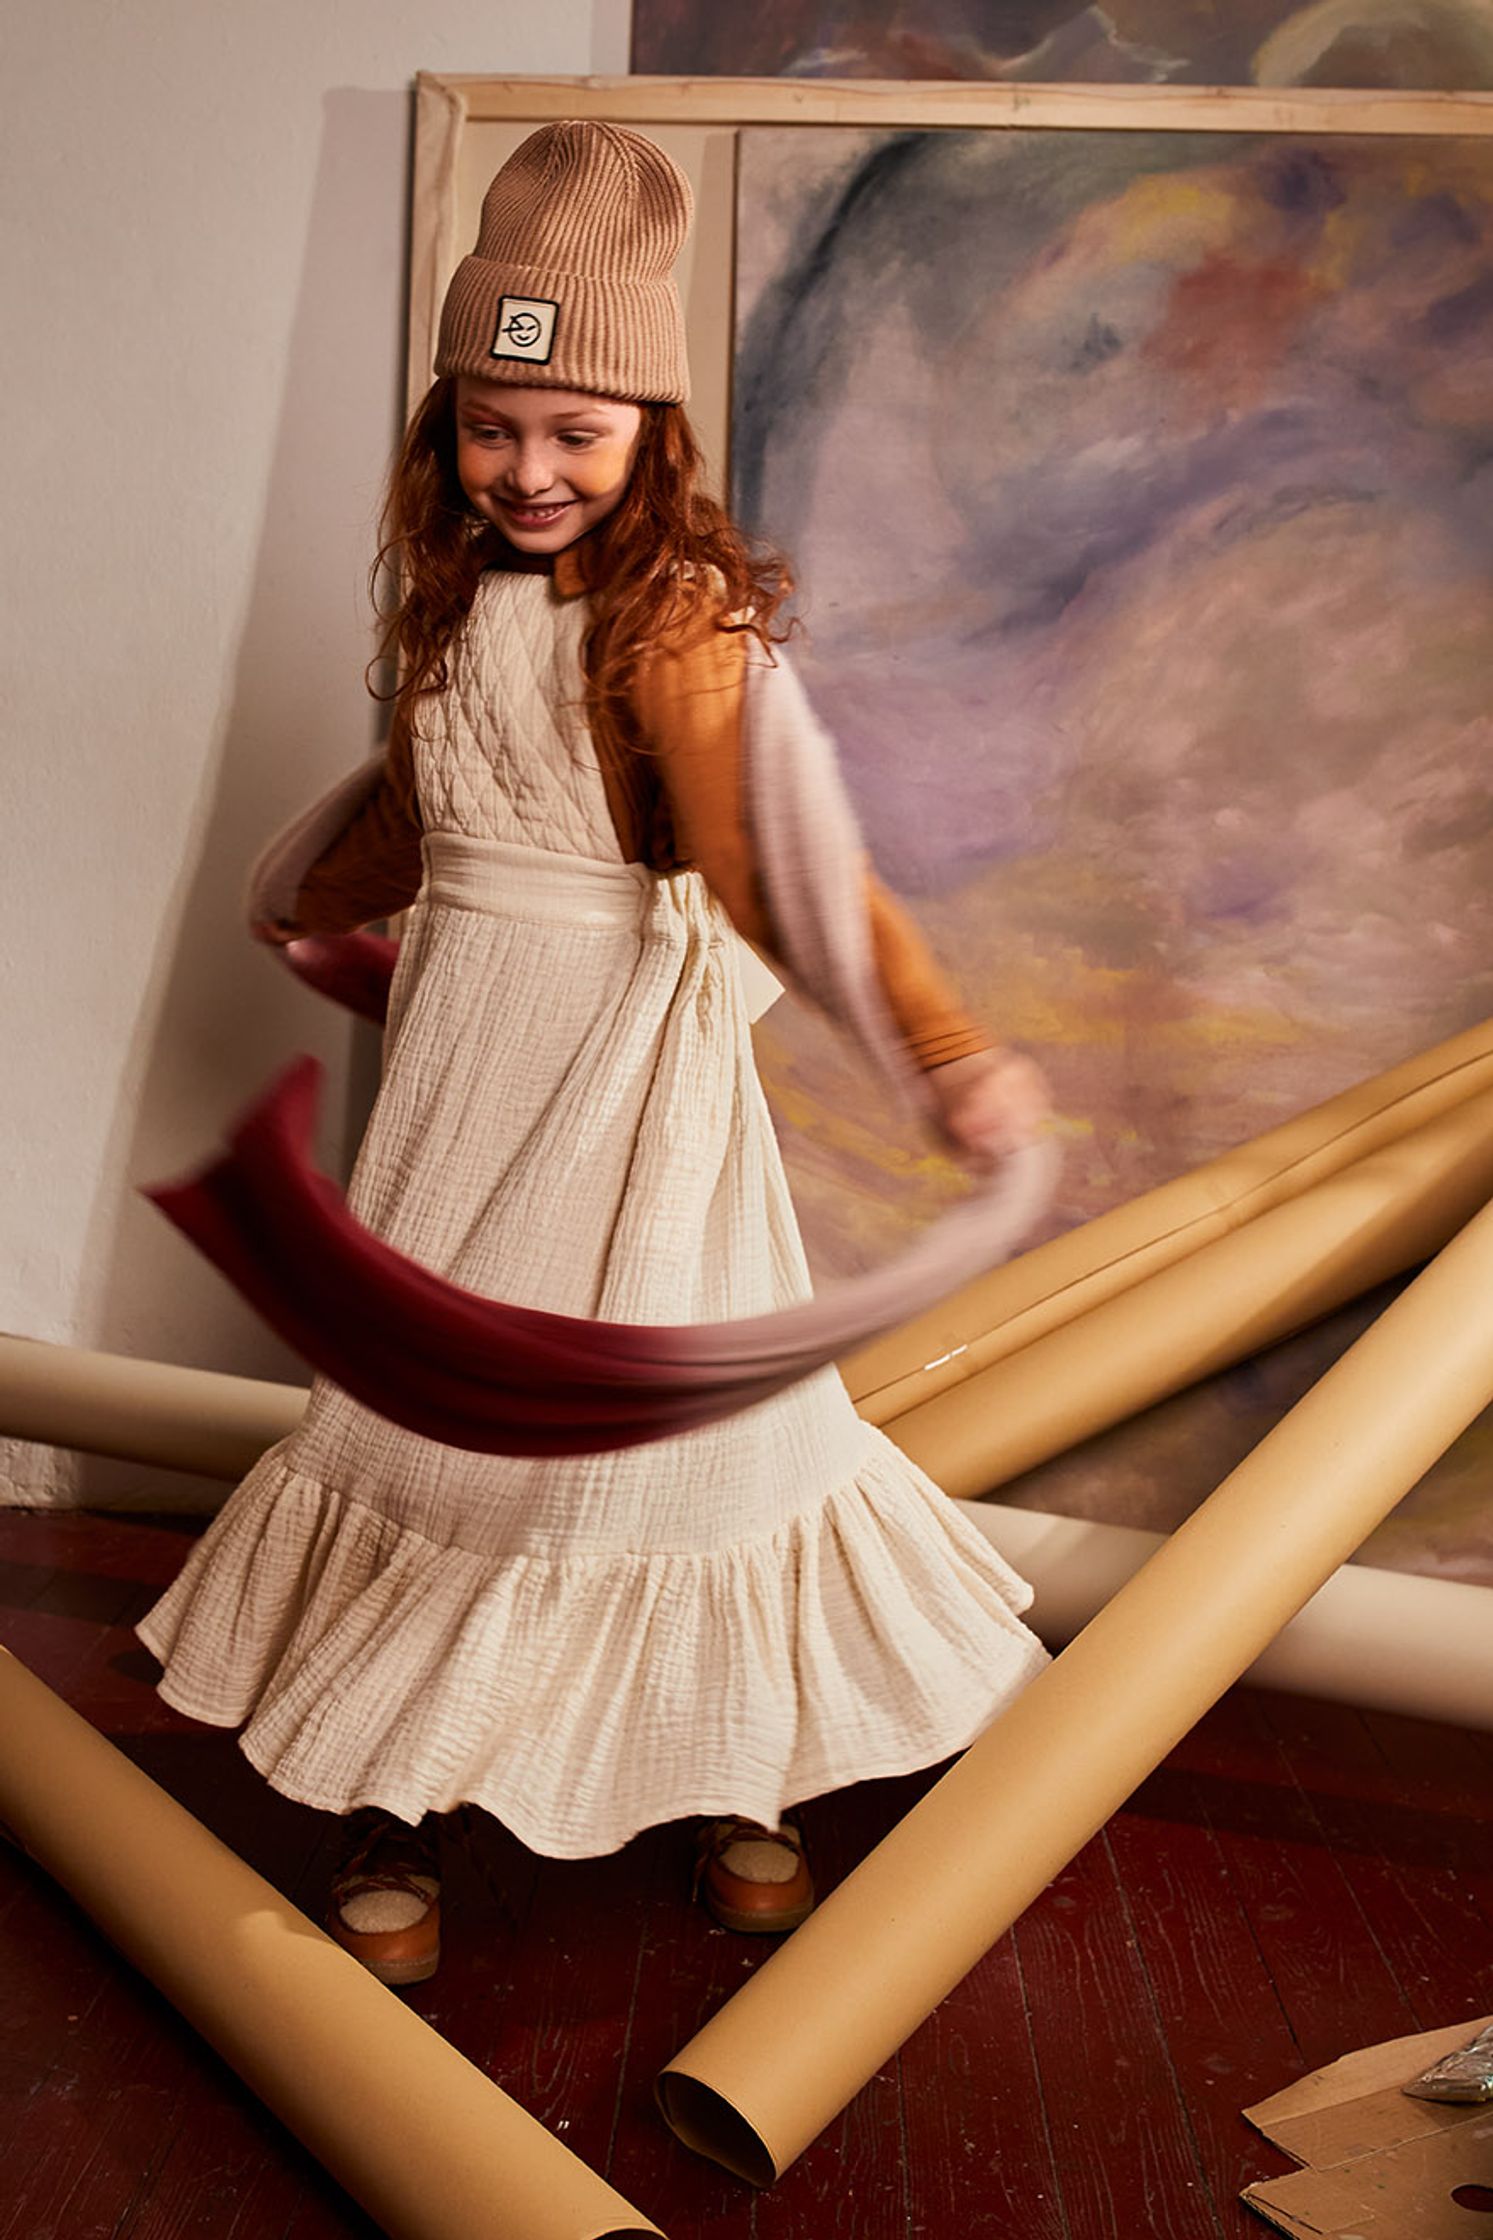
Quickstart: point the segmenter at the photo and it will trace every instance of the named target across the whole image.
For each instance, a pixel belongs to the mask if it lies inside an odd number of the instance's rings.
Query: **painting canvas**
[[[1493,0],[1260,0],[1027,0],[762,0],[751,9],[708,7],[699,0],[634,0],[632,69],[646,73],[822,76],[1001,81],[1300,85],[1469,89],[1493,87]]]
[[[797,658],[841,751],[878,866],[914,903],[977,1012],[1038,1054],[1055,1084],[1068,1156],[1058,1224],[1088,1217],[1493,1012],[1493,142],[1125,133],[791,133],[742,135],[733,459],[739,509],[795,559],[809,634]],[[804,1013],[778,1012],[764,1046],[773,1086],[793,1129],[794,1184],[821,1269],[861,1263],[944,1200],[951,1171],[873,1126],[846,1059]],[[1031,1498],[1132,1522],[1167,1524],[1256,1438],[1356,1325],[1352,1314],[1066,1464],[1051,1466]],[[1493,1580],[1493,1453],[1480,1426],[1390,1528],[1396,1563]]]

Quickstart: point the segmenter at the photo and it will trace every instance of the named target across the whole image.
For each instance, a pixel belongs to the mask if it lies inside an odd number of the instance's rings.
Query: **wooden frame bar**
[[[699,213],[693,272],[682,276],[696,393],[691,410],[718,482],[724,482],[728,460],[736,139],[744,127],[848,127],[894,131],[1016,129],[1449,136],[1493,134],[1493,94],[1084,85],[1020,86],[981,83],[648,77],[514,78],[423,73],[417,78],[406,401],[412,409],[429,384],[441,299],[457,261],[475,236],[476,187],[463,171],[475,128],[513,128],[495,147],[488,171],[494,170],[529,128],[560,117],[592,117],[656,131],[694,177]]]
[[[470,121],[591,116],[635,125],[704,122],[734,125],[847,125],[885,129],[1033,128],[1279,132],[1438,133],[1493,130],[1493,94],[1413,91],[1075,84],[992,84],[988,82],[701,77],[496,77],[421,73],[416,88],[459,104]]]

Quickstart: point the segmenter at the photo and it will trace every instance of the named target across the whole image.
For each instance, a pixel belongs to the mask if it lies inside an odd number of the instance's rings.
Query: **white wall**
[[[258,841],[295,805],[372,749],[379,719],[360,682],[369,647],[365,583],[380,488],[400,409],[411,82],[416,70],[563,74],[626,69],[627,0],[261,0],[236,8],[221,0],[24,0],[8,16],[6,130],[1,140],[4,603],[0,603],[0,1329],[136,1355],[282,1377],[302,1373],[134,1190],[208,1153],[229,1113],[293,1050],[314,1047],[329,1063],[326,1159],[337,1164],[370,1064],[366,1045],[245,940],[239,918],[243,870]],[[0,1500],[207,1497],[210,1488],[0,1440]]]

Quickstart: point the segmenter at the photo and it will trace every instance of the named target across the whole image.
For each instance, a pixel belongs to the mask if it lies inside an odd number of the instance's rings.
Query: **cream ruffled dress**
[[[794,1800],[936,1761],[969,1742],[1047,1658],[1019,1617],[1030,1591],[948,1499],[855,1411],[832,1370],[723,1423],[628,1451],[560,1460],[476,1456],[403,1432],[319,1378],[300,1428],[257,1463],[138,1630],[165,1666],[162,1695],[195,1718],[244,1728],[242,1748],[277,1790],[340,1814],[373,1803],[409,1819],[473,1801],[544,1855],[594,1856],[678,1815],[738,1813],[771,1825]],[[574,1315],[640,1322],[717,1322],[806,1297],[809,1276],[752,1053],[736,936],[697,872],[662,877],[623,861],[580,707],[584,602],[557,599],[544,575],[489,573],[415,752],[427,875],[406,930],[389,1013],[382,1084],[349,1191],[353,1212],[391,1245],[471,1291]]]

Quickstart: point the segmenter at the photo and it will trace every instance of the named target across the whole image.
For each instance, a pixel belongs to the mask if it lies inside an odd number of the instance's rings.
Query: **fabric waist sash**
[[[586,927],[634,929],[657,882],[653,873],[640,863],[618,863],[438,830],[425,835],[422,842],[425,871],[422,901],[509,917]]]
[[[486,1300],[432,1274],[361,1226],[311,1160],[320,1067],[309,1057],[292,1065],[234,1127],[224,1159],[150,1195],[310,1362],[364,1404],[423,1436],[478,1452],[562,1455],[619,1447],[684,1431],[756,1403],[923,1311],[1007,1255],[1051,1196],[1057,1150],[1052,1139],[1025,1141],[971,1197],[888,1263],[778,1311],[724,1324],[668,1327],[586,1321]],[[748,650],[744,784],[769,922],[798,985],[853,1034],[886,1079],[935,1117],[936,1096],[903,1050],[877,974],[866,895],[864,846],[829,745],[786,658]],[[713,946],[726,921],[698,875],[660,880],[646,869],[430,834],[427,891],[465,906],[512,912],[521,886],[525,907],[585,922],[647,925],[647,902],[675,901]],[[251,878],[251,918],[289,918],[306,872],[384,782],[381,761],[356,772],[311,807],[264,852]],[[305,950],[327,984],[350,943],[364,955],[369,935],[289,942],[278,953],[299,973]],[[386,999],[393,944],[375,953]]]
[[[687,880],[697,889],[702,919],[708,906],[698,874],[657,875],[640,863],[617,863],[441,831],[425,834],[421,845],[426,868],[421,900],[511,918],[589,928],[637,928],[648,900],[659,886],[672,885],[677,893],[688,893]],[[782,984],[752,948],[736,934],[722,915],[717,932],[733,956],[746,1000],[749,1021],[755,1023],[783,992]]]

